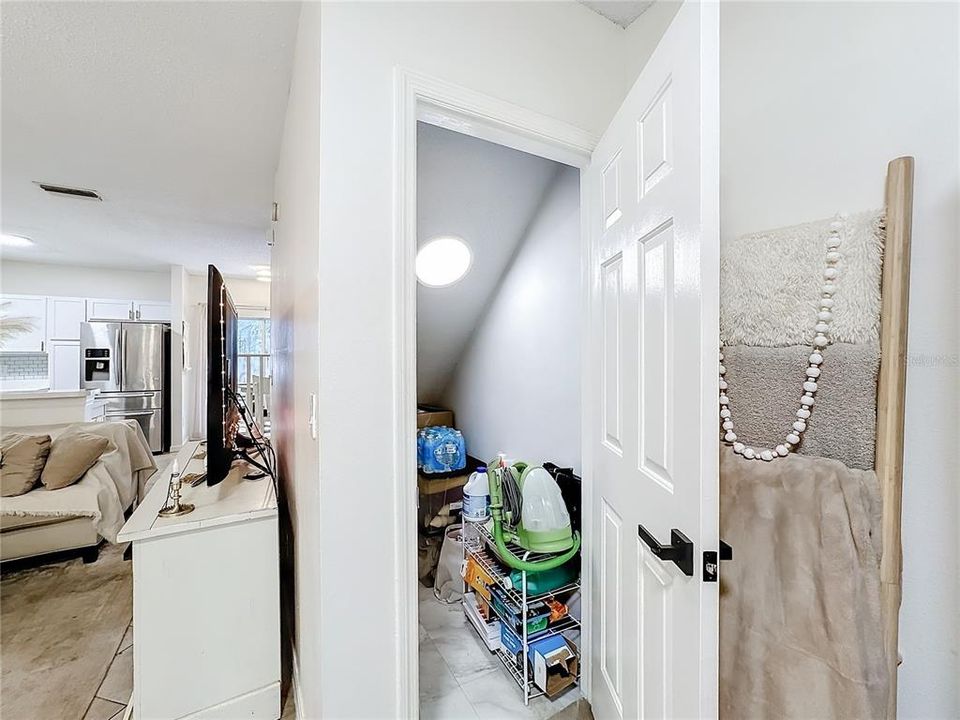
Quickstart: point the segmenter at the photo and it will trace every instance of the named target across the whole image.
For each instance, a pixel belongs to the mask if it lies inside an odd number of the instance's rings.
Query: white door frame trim
[[[583,169],[587,167],[598,137],[564,122],[499,99],[438,79],[399,67],[395,69],[393,185],[394,222],[393,241],[393,294],[394,446],[393,450],[395,583],[397,591],[396,620],[396,702],[402,718],[419,718],[418,602],[417,583],[417,529],[415,518],[417,495],[417,475],[414,438],[416,429],[416,296],[415,259],[417,243],[417,172],[416,127],[419,120]],[[583,600],[589,599],[589,563],[584,563]],[[585,497],[589,497],[589,478],[586,469],[582,470]],[[584,314],[587,310],[587,284],[583,284]],[[589,627],[584,626],[584,639],[588,637]],[[589,257],[585,246],[581,256]]]

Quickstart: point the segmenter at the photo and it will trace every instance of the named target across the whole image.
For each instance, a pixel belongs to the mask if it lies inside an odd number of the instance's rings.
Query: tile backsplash
[[[0,353],[0,379],[46,379],[48,375],[48,357],[46,353]]]

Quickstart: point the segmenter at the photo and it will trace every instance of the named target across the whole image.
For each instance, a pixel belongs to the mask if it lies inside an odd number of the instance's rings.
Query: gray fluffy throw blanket
[[[834,343],[824,350],[815,404],[798,452],[838,460],[853,468],[870,469],[874,467],[876,424],[876,390],[880,356],[879,347],[873,344],[861,345]],[[811,349],[805,346],[775,348],[740,346],[728,346],[723,349],[731,410],[738,439],[753,447],[773,448],[783,441],[795,420]]]
[[[733,547],[733,559],[721,567],[720,630],[720,716],[721,720],[784,719],[879,719],[885,717],[887,682],[881,626],[879,569],[880,555],[880,495],[875,472],[848,469],[838,461],[794,455],[769,463],[743,460],[724,447],[721,453],[721,537]]]

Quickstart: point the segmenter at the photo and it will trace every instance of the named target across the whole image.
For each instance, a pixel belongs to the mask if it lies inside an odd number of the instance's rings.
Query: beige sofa
[[[90,491],[84,497],[96,496],[93,509],[86,507],[73,514],[63,509],[62,490],[49,491],[40,486],[23,496],[0,499],[0,561],[6,562],[68,551],[79,551],[85,562],[96,561],[103,534],[98,529],[108,509],[95,505],[106,502],[104,494]],[[54,438],[71,428],[110,437],[113,442],[97,462],[77,484],[81,484],[91,474],[102,481],[107,465],[112,476],[125,472],[129,477],[121,477],[120,482],[128,482],[130,488],[109,498],[115,527],[117,515],[128,511],[142,495],[148,479],[156,469],[148,444],[135,420],[122,421],[128,428],[118,428],[116,423],[93,423],[57,426],[2,428],[0,435],[12,432],[49,435]],[[118,444],[129,446],[122,448],[123,457],[136,458],[122,464],[118,463]],[[107,536],[115,535],[112,527]],[[125,470],[118,471],[118,465]]]

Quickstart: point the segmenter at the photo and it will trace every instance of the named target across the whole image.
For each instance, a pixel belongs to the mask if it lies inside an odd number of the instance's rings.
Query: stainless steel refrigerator
[[[106,400],[106,420],[133,419],[139,423],[153,453],[168,452],[170,445],[169,398],[170,382],[169,367],[170,345],[170,325],[166,323],[92,321],[81,325],[81,388],[100,390],[100,399]]]

